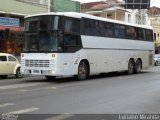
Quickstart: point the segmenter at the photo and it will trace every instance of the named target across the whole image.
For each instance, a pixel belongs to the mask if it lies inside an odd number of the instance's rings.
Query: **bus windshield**
[[[24,47],[23,51],[26,52],[53,52],[60,51],[61,49],[59,45],[60,45],[61,40],[59,34],[61,30],[60,25],[60,17],[58,16],[40,16],[36,17],[28,18],[25,20],[25,40]]]

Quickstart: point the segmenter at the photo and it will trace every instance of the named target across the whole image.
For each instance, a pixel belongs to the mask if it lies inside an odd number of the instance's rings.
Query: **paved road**
[[[31,76],[25,77],[21,79],[16,79],[11,76],[7,79],[0,79],[0,113],[3,114],[9,113],[16,114],[44,114],[55,118],[55,120],[60,120],[74,117],[73,114],[106,114],[133,113],[160,113],[160,66],[157,66],[150,69],[143,71],[141,74],[127,75],[124,73],[116,73],[109,74],[105,77],[97,76],[92,76],[89,80],[81,81],[77,81],[72,78],[60,78],[54,81],[50,81],[41,76]],[[55,114],[55,116],[52,115]]]

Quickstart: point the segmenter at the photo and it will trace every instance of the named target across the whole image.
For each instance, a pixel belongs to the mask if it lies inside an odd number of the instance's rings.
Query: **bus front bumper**
[[[55,70],[47,70],[33,69],[21,69],[21,73],[25,75],[55,75],[55,73],[56,75]]]

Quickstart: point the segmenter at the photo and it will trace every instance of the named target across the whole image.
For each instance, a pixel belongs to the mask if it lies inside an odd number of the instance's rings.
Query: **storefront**
[[[9,53],[15,55],[15,56],[19,56],[22,50],[23,44],[22,45],[23,41],[23,27],[20,27],[19,23],[19,19],[15,18],[0,17],[0,52]]]

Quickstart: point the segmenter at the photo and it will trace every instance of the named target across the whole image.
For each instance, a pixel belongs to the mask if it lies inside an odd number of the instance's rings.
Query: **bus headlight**
[[[55,74],[55,70],[54,72],[52,69],[51,74]]]

